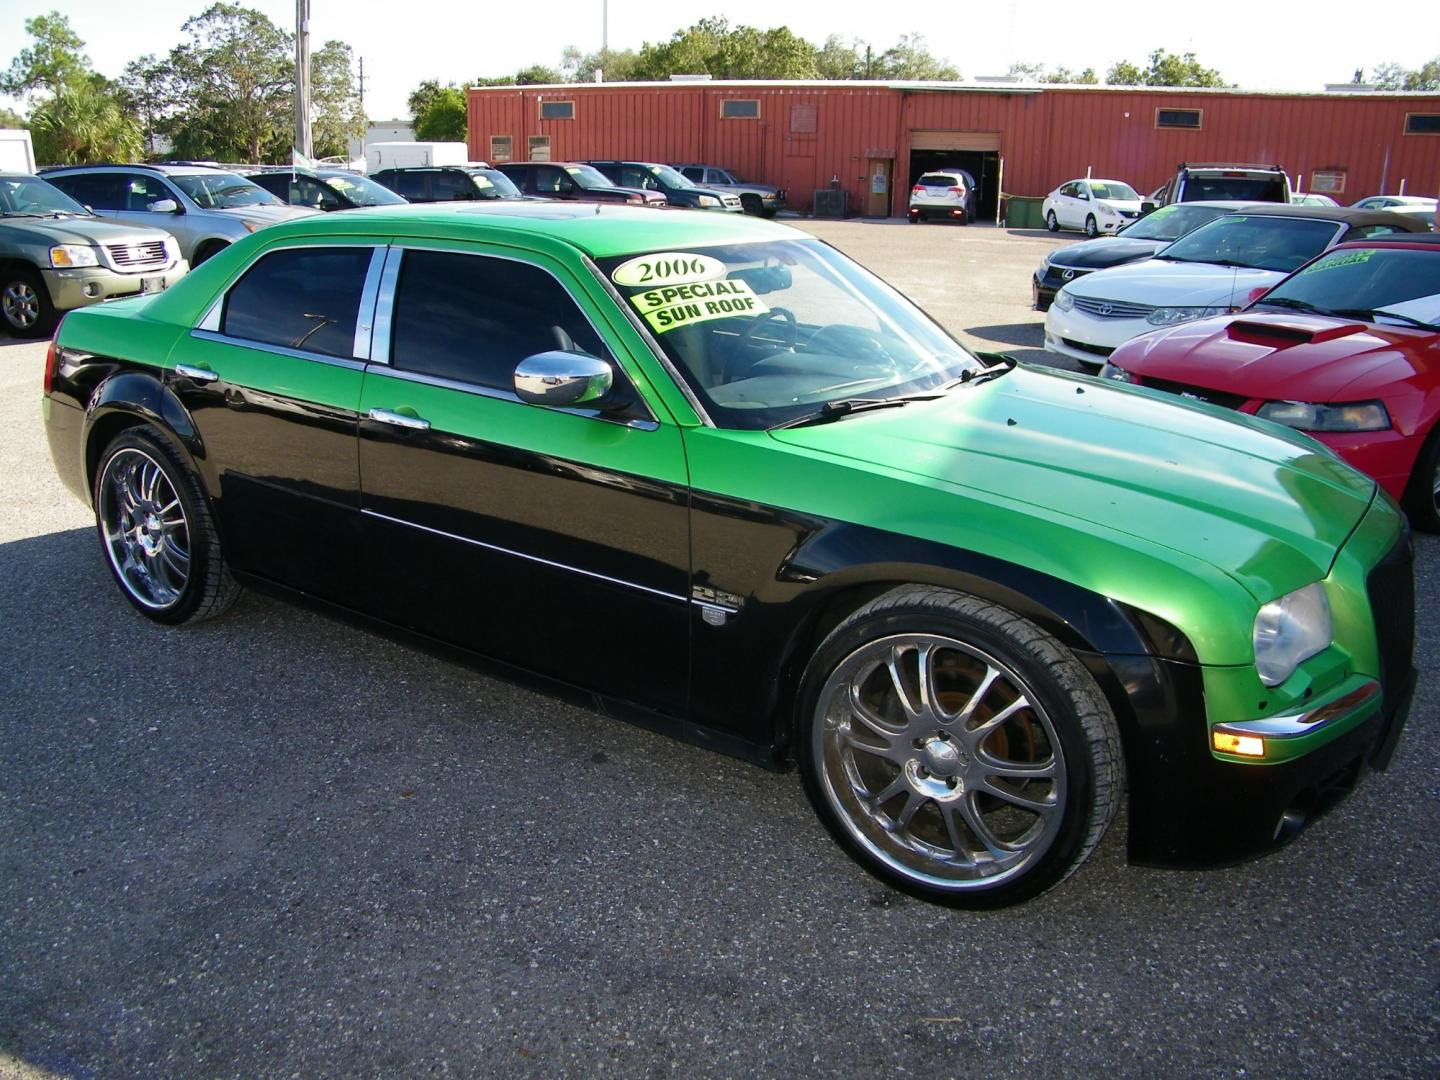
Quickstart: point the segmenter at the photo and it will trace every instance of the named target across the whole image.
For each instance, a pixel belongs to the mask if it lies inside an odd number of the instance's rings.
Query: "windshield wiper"
[[[1440,325],[1425,322],[1404,314],[1380,308],[1373,309],[1354,308],[1334,310],[1331,314],[1355,318],[1374,319],[1377,315],[1398,320],[1408,325],[1425,330],[1440,331]]]
[[[1261,306],[1271,306],[1317,313],[1322,314],[1332,314],[1334,313],[1305,301],[1287,297],[1267,298],[1260,301]]]
[[[768,429],[772,431],[832,421],[851,414],[883,408],[903,406],[915,401],[930,400],[944,395],[938,392],[927,393],[880,399],[876,398],[861,398],[839,399],[826,402],[817,410],[774,425]]]

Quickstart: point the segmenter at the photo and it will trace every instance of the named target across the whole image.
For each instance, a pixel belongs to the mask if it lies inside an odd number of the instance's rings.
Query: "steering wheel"
[[[819,328],[805,344],[805,352],[827,352],[856,361],[873,360],[884,362],[894,369],[898,367],[897,361],[889,352],[880,338],[872,332],[862,327],[849,324],[832,324]]]
[[[762,327],[767,326],[777,318],[783,321],[781,350],[794,350],[798,339],[798,330],[796,317],[790,309],[778,306],[769,309],[767,313],[754,317],[737,338],[733,353],[725,368],[723,382],[733,381],[740,376],[740,368],[744,363],[743,358],[755,344],[754,338]]]

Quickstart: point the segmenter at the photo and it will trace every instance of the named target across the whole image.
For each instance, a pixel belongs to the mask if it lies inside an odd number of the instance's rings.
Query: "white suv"
[[[932,217],[956,220],[966,225],[974,218],[978,188],[972,175],[965,171],[958,170],[940,170],[924,173],[912,187],[909,203],[908,216],[911,223],[922,222]]]

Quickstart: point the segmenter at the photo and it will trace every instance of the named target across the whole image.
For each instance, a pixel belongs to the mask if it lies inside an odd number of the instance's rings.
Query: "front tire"
[[[1046,214],[1046,226],[1049,232],[1059,232],[1059,227],[1058,220],[1053,210]]]
[[[753,193],[746,193],[741,195],[742,208],[745,214],[753,216],[763,216],[764,212],[762,199],[757,195]]]
[[[29,338],[47,336],[55,326],[56,314],[48,289],[38,272],[28,267],[19,266],[6,270],[0,277],[0,316],[9,330],[18,336]]]
[[[1085,235],[1089,238],[1095,238],[1099,233],[1097,222],[1093,215],[1087,215],[1084,228]]]
[[[1419,530],[1433,533],[1440,532],[1440,425],[1432,430],[1416,460],[1404,497],[1404,506],[1413,526]]]
[[[1114,815],[1122,780],[1121,747],[1113,714],[1091,675],[1070,652],[1028,620],[979,598],[929,586],[906,586],[888,592],[850,615],[824,640],[807,669],[802,686],[798,757],[807,794],[819,817],[847,853],[878,879],[915,897],[953,907],[983,909],[1017,903],[1052,888],[1074,872],[1098,843]]]
[[[144,615],[168,626],[219,616],[235,602],[241,590],[228,571],[208,504],[197,478],[155,428],[144,426],[125,430],[106,447],[94,483],[94,502],[98,533],[112,573],[125,598]]]

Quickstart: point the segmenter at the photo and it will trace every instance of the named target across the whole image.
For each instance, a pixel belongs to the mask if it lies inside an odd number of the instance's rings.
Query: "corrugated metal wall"
[[[1435,195],[1440,188],[1440,136],[1403,134],[1408,112],[1440,113],[1440,96],[1356,95],[1256,95],[1227,93],[1067,89],[908,90],[868,83],[676,83],[483,88],[469,90],[469,140],[472,158],[489,158],[492,135],[511,135],[515,160],[528,158],[528,136],[548,135],[552,161],[613,157],[674,162],[706,162],[730,167],[747,178],[788,188],[793,209],[809,210],[813,192],[836,178],[848,192],[852,209],[866,206],[868,158],[894,157],[896,180],[890,212],[904,213],[911,130],[998,132],[1007,193],[1038,196],[1092,168],[1094,175],[1126,180],[1144,193],[1162,184],[1181,160],[1279,163],[1308,187],[1315,169],[1341,169],[1347,173],[1342,203],[1407,182],[1407,193]],[[1200,130],[1157,129],[1156,110],[1201,109]],[[723,100],[757,100],[759,115],[753,119],[722,119]],[[574,120],[540,120],[540,102],[574,101]]]

